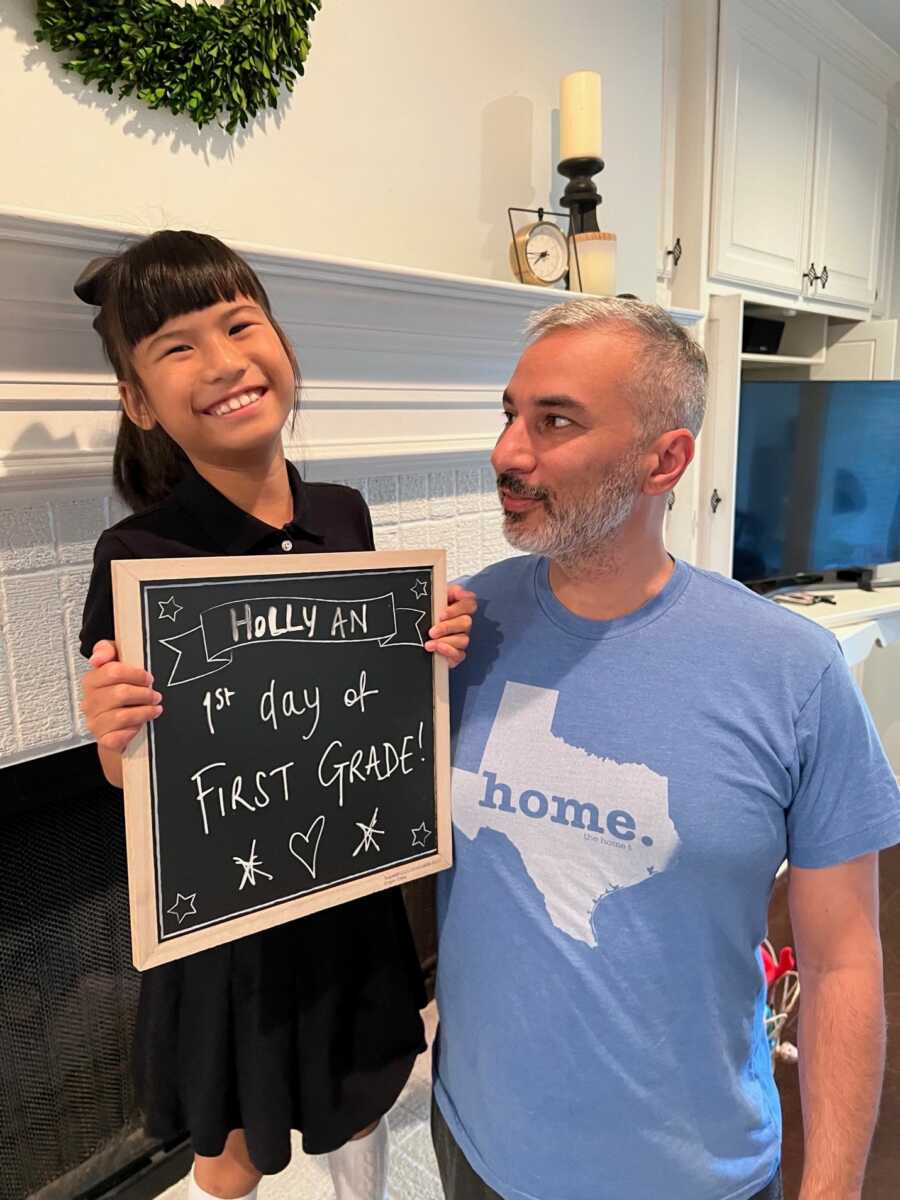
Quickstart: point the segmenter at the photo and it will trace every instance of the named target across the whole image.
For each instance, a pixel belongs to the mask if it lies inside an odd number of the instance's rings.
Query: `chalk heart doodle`
[[[160,639],[160,643],[177,655],[166,686],[175,686],[208,676],[232,664],[234,652],[249,646],[279,641],[327,644],[358,642],[377,642],[380,648],[423,645],[422,623],[426,616],[425,610],[397,607],[393,592],[378,596],[351,600],[314,599],[307,597],[259,597],[217,605],[200,613],[198,625],[183,633]]]
[[[293,833],[289,841],[289,848],[292,855],[300,861],[309,872],[312,878],[316,879],[316,866],[317,856],[326,821],[325,815],[323,814],[314,820],[306,833],[299,831]],[[296,847],[294,839],[298,839]]]

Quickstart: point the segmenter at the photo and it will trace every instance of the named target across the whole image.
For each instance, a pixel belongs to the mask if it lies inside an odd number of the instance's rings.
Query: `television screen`
[[[748,582],[900,561],[900,381],[808,382],[745,382],[741,388],[736,484],[733,577]]]

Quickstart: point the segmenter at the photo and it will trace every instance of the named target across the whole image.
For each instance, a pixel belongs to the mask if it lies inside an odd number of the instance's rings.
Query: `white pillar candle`
[[[577,71],[562,78],[560,93],[560,155],[562,160],[579,157],[602,157],[602,82],[599,73],[588,71]]]
[[[616,235],[608,232],[589,232],[575,235],[575,245],[570,245],[570,289],[593,295],[612,296],[616,294]]]

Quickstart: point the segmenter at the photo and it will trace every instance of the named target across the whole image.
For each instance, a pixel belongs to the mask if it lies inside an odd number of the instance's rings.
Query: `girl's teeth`
[[[224,415],[232,411],[245,407],[254,402],[258,399],[260,393],[256,392],[242,394],[225,401],[212,410],[214,415]]]

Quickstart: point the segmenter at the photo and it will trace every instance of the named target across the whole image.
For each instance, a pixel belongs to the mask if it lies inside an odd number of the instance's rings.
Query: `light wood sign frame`
[[[141,665],[155,675],[155,685],[163,694],[163,715],[134,738],[123,757],[124,790],[133,958],[136,967],[142,970],[452,866],[447,660],[440,655],[430,654],[431,712],[421,700],[428,692],[419,664],[401,656],[414,651],[392,649],[420,645],[446,601],[446,560],[442,550],[210,558],[119,560],[112,564],[117,645],[122,662]],[[247,613],[246,629],[251,637],[255,622],[271,618],[274,601],[296,604],[288,621],[298,621],[306,576],[318,577],[307,586],[322,609],[318,629],[314,613],[308,629],[282,640],[297,643],[307,636],[320,643],[337,641],[350,613],[340,610],[352,605],[356,625],[348,639],[370,644],[359,652],[364,661],[371,661],[372,654],[396,655],[385,659],[379,685],[386,694],[383,719],[397,721],[399,708],[389,686],[402,661],[412,665],[413,700],[406,702],[418,708],[408,716],[434,737],[414,760],[419,774],[404,803],[418,805],[432,815],[419,830],[412,829],[414,849],[404,855],[399,849],[399,819],[396,840],[384,852],[391,861],[380,862],[373,852],[387,845],[381,836],[390,825],[389,786],[378,773],[371,794],[381,796],[381,818],[365,823],[372,815],[364,799],[352,813],[344,814],[344,776],[341,776],[340,804],[343,816],[335,808],[332,829],[343,829],[347,816],[358,817],[358,828],[363,831],[353,869],[362,864],[358,873],[327,883],[316,880],[316,860],[325,826],[324,814],[307,827],[298,813],[298,832],[291,834],[290,850],[311,875],[300,882],[278,884],[287,888],[288,895],[252,902],[265,894],[266,871],[273,871],[264,853],[260,859],[255,838],[251,852],[250,836],[265,827],[265,818],[253,822],[240,807],[227,828],[245,830],[242,846],[246,859],[235,854],[230,860],[244,871],[238,912],[215,912],[207,921],[189,882],[178,890],[174,907],[169,905],[177,886],[166,880],[163,860],[169,845],[174,856],[178,840],[161,832],[157,778],[170,781],[180,752],[171,748],[181,740],[200,762],[210,757],[197,733],[197,706],[205,707],[204,718],[211,734],[222,732],[212,758],[227,759],[228,729],[217,728],[220,717],[209,699],[217,691],[220,699],[230,690],[238,693],[243,663],[250,652],[239,642],[233,612]],[[169,784],[160,783],[164,803],[183,804],[179,812],[191,811],[192,835],[199,812],[207,835],[210,826],[227,816],[221,788],[218,803],[211,800],[208,813],[206,794],[192,774],[175,789],[178,799],[167,801]],[[353,704],[358,710],[360,697],[352,687],[342,692],[343,680],[325,679],[325,695],[336,697],[321,732],[328,733],[328,720],[342,720],[343,706]],[[165,735],[166,699],[179,683],[203,680],[193,692],[178,693],[185,733],[173,724]],[[242,704],[244,715],[265,712],[265,701],[255,694],[230,701],[236,709]],[[316,775],[304,776],[295,789],[302,796],[316,795]],[[338,803],[334,789],[329,793],[320,786],[317,807]],[[384,586],[386,575],[415,596],[396,595]],[[334,578],[338,599],[315,593]],[[403,773],[413,775],[409,747],[404,743]],[[258,625],[259,644],[275,640],[271,625],[266,632]],[[160,623],[164,615],[172,619],[171,635],[163,638]],[[283,801],[296,800],[288,795],[288,770],[282,769]],[[369,695],[364,673],[358,690],[363,692],[362,710]],[[419,572],[413,590],[404,572]],[[357,599],[346,598],[351,579]],[[336,661],[351,662],[351,655],[335,655]],[[210,877],[219,887],[220,868]],[[318,785],[325,783],[319,760]],[[395,766],[400,751],[395,747],[391,761]],[[288,589],[290,594],[273,596],[273,591]],[[279,657],[291,651],[287,645],[278,650]],[[221,631],[231,629],[231,644]],[[433,774],[419,763],[433,764]],[[358,711],[353,712],[353,721],[362,721]],[[215,614],[227,607],[229,617]],[[299,703],[288,714],[296,717]],[[273,737],[267,728],[259,736]],[[278,853],[284,855],[282,841],[278,843]],[[275,624],[276,635],[286,633]],[[319,688],[316,687],[317,722]]]

